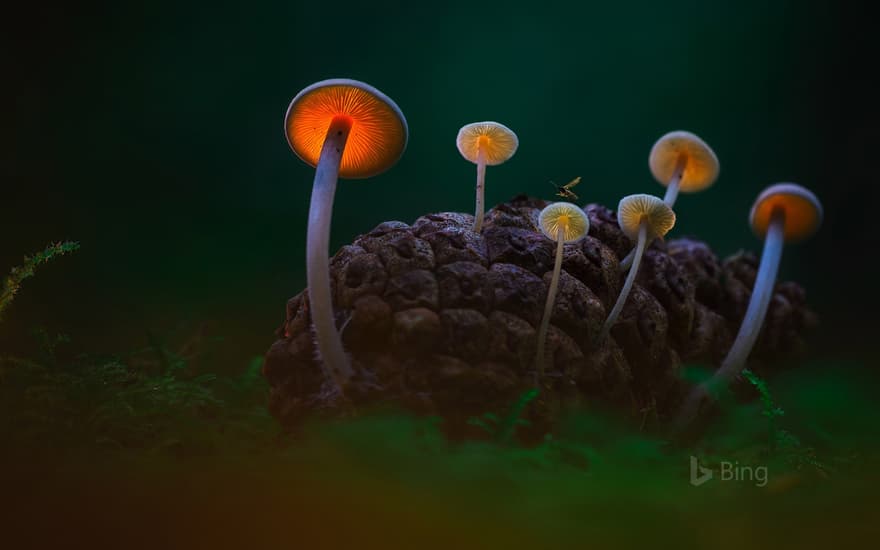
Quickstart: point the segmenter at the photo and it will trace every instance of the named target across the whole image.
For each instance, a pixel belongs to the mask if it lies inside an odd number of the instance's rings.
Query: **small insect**
[[[553,181],[549,182],[556,188],[558,197],[574,200],[578,200],[578,195],[571,190],[581,182],[581,177],[579,176],[562,186],[556,185]]]

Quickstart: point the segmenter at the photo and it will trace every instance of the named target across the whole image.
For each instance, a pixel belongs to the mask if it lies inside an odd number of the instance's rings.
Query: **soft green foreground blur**
[[[661,434],[645,433],[591,410],[571,416],[552,437],[532,449],[501,441],[450,443],[438,432],[438,420],[384,412],[348,422],[316,422],[294,436],[284,436],[249,407],[254,403],[227,389],[211,395],[228,399],[219,414],[197,397],[192,408],[180,405],[191,397],[177,399],[166,411],[116,422],[123,431],[151,426],[154,430],[139,440],[122,441],[106,419],[102,438],[58,437],[59,425],[42,433],[58,443],[41,449],[25,438],[42,434],[21,429],[14,438],[0,429],[9,448],[0,461],[6,511],[0,541],[41,546],[79,544],[114,547],[130,542],[151,547],[219,547],[490,548],[631,548],[648,543],[680,548],[822,547],[855,545],[867,539],[879,518],[874,502],[880,483],[873,399],[851,364],[808,364],[770,385],[772,405],[726,403],[726,416],[697,445],[676,448]],[[689,472],[691,457],[714,470],[714,478],[695,486]],[[88,419],[72,416],[72,433],[87,429]],[[223,389],[203,381],[198,386],[205,391]],[[765,413],[779,413],[772,424]]]

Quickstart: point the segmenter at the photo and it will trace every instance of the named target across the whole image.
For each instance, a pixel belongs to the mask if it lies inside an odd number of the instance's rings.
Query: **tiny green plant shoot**
[[[742,372],[743,377],[753,386],[759,395],[762,405],[762,409],[761,414],[767,419],[770,438],[770,443],[771,449],[775,447],[777,442],[782,435],[778,423],[778,418],[784,416],[784,410],[773,400],[766,382],[749,369],[744,369]]]
[[[22,265],[13,267],[8,275],[4,278],[2,289],[0,293],[0,320],[2,320],[4,312],[9,306],[20,289],[23,281],[34,275],[37,268],[55,258],[75,251],[80,248],[80,243],[72,241],[65,241],[49,245],[45,249],[30,256],[25,256]]]
[[[531,388],[522,394],[510,408],[503,418],[493,413],[486,413],[479,417],[473,417],[468,420],[469,424],[482,428],[495,442],[505,445],[510,444],[515,434],[517,427],[521,425],[526,426],[530,423],[523,416],[526,408],[538,395],[537,388]]]

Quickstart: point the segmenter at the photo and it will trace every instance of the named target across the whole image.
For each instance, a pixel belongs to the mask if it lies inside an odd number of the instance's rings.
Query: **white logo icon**
[[[690,458],[690,483],[694,486],[700,486],[713,478],[713,472],[711,469],[700,466],[697,457],[692,455]]]

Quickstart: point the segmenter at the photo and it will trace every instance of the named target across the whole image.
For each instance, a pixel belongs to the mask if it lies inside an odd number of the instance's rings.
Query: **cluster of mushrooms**
[[[329,237],[333,202],[338,178],[366,178],[387,170],[400,158],[408,142],[408,127],[403,113],[391,99],[370,85],[349,79],[329,79],[310,85],[294,97],[285,116],[285,131],[289,145],[302,160],[316,168],[307,227],[307,280],[312,322],[321,361],[341,391],[353,372],[334,321],[329,275]],[[696,386],[682,408],[680,422],[690,421],[710,397],[710,387],[728,382],[743,370],[748,356],[758,336],[772,296],[784,243],[804,239],[819,229],[823,208],[814,193],[794,183],[780,183],[769,186],[758,196],[750,212],[750,225],[757,236],[764,239],[764,249],[748,308],[732,348],[710,381]],[[645,249],[653,240],[664,237],[676,224],[673,208],[679,193],[698,192],[712,185],[719,174],[719,161],[710,147],[699,137],[683,130],[663,135],[650,150],[649,165],[653,177],[667,188],[663,199],[649,194],[633,194],[621,199],[617,212],[619,227],[636,244],[628,256],[621,261],[621,271],[628,271],[624,285],[597,338],[597,344],[607,336],[621,312],[633,286]],[[569,202],[554,202],[541,211],[539,217],[540,231],[556,244],[555,262],[540,329],[535,361],[536,383],[540,384],[544,369],[545,342],[559,284],[564,244],[582,239],[589,231],[589,219],[582,208]],[[519,140],[514,132],[498,122],[480,122],[463,126],[457,136],[457,147],[463,157],[477,165],[476,202],[473,231],[480,233],[484,216],[484,194],[486,166],[502,164],[515,154]]]

